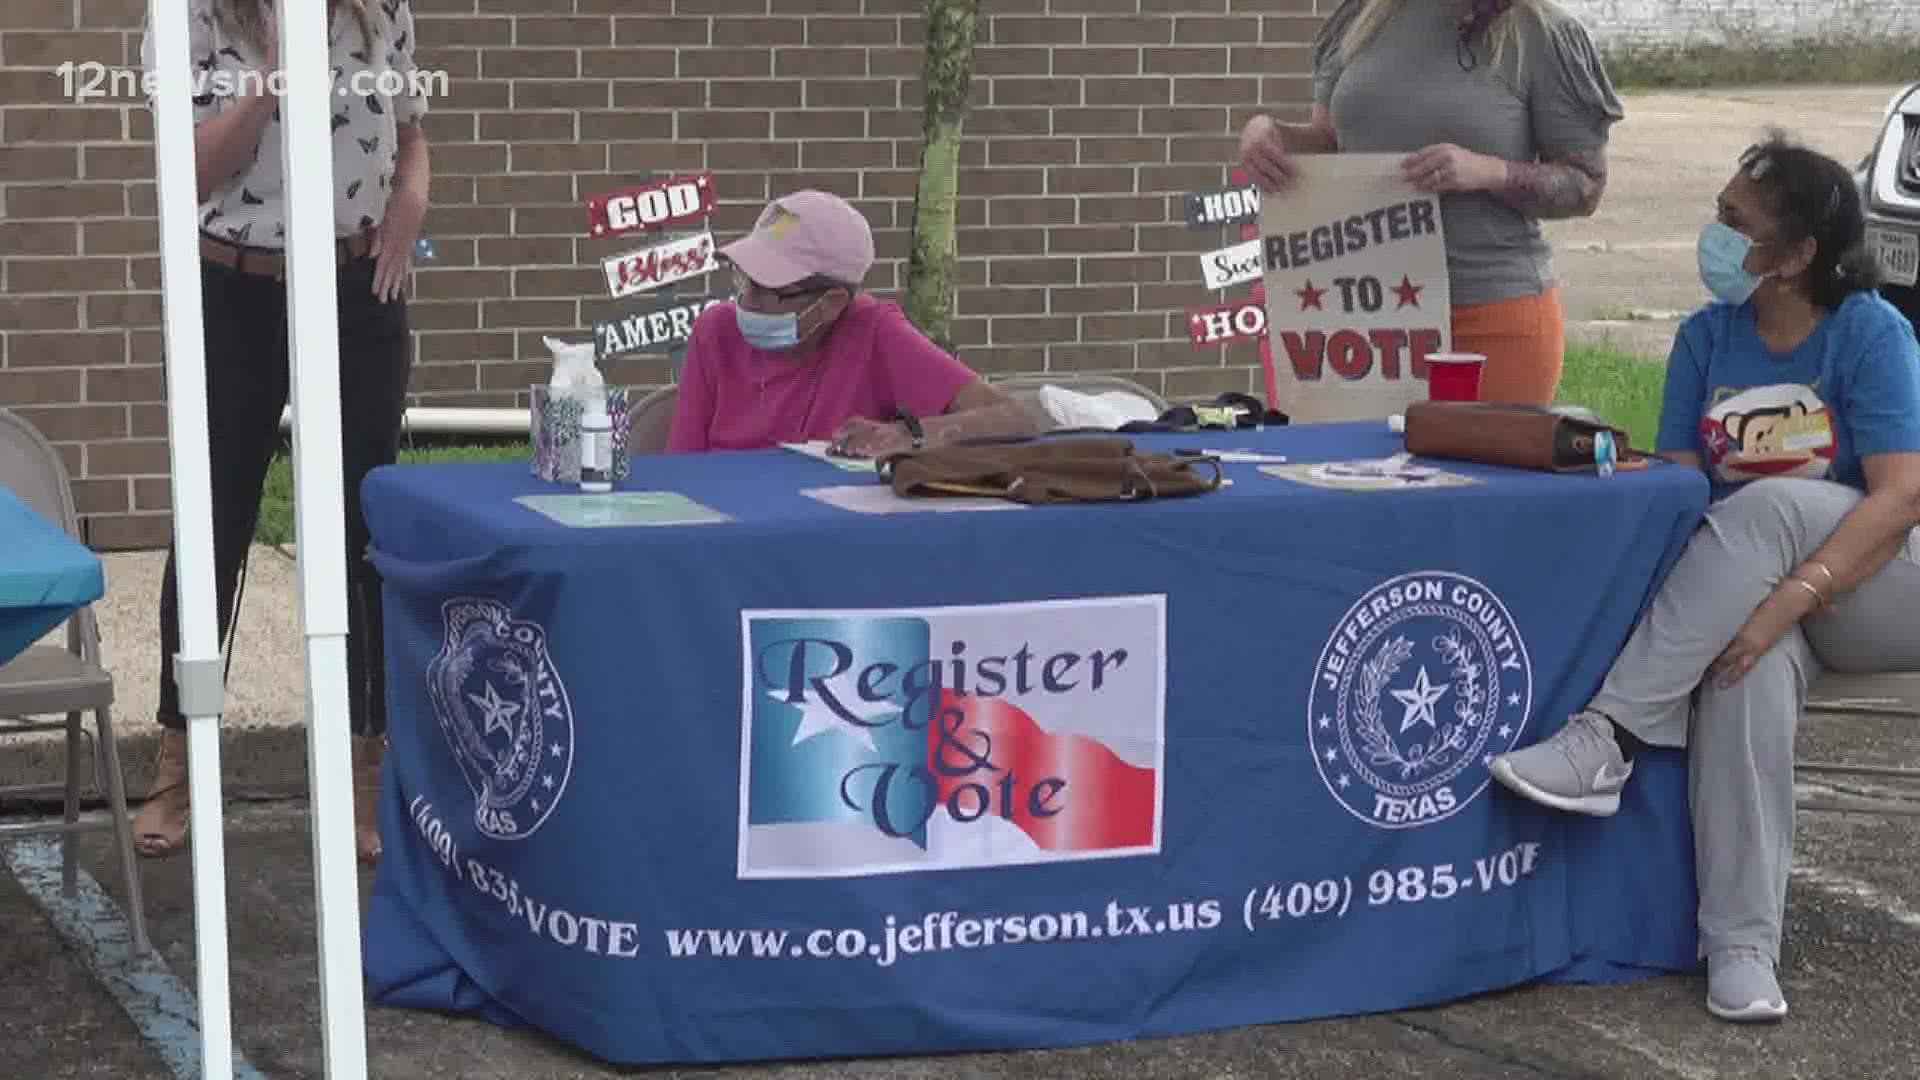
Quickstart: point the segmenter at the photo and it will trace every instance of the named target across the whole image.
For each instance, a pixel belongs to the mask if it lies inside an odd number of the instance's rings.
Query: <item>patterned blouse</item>
[[[381,223],[396,165],[398,125],[417,123],[428,109],[426,81],[415,66],[414,20],[409,0],[368,0],[368,26],[374,37],[369,49],[350,3],[342,1],[332,15],[329,38],[334,95],[332,120],[336,233],[344,237]],[[200,229],[210,235],[248,246],[276,249],[284,248],[285,199],[281,155],[283,131],[278,107],[262,132],[253,161],[211,193],[200,209]],[[189,0],[189,52],[194,64],[191,79],[194,124],[212,119],[233,105],[235,96],[255,91],[265,62],[258,47],[214,18],[211,0]],[[151,73],[155,66],[151,26],[142,41],[142,66]],[[149,80],[158,86],[179,85],[161,74]]]

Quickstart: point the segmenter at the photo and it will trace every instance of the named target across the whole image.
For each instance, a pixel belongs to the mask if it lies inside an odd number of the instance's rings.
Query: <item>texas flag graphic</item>
[[[743,735],[738,873],[741,878],[834,877],[1152,854],[1159,850],[1165,690],[1164,597],[1145,596],[954,608],[743,613]]]

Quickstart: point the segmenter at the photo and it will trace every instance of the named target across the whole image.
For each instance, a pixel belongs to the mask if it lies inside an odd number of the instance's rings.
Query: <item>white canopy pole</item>
[[[208,441],[194,125],[191,114],[189,12],[186,0],[153,0],[150,9],[156,61],[153,72],[158,215],[161,232],[165,347],[170,430],[170,464],[181,647],[174,660],[182,712],[188,721],[190,823],[202,1076],[226,1078],[233,1076],[219,724],[224,702],[224,672],[218,641]]]
[[[282,157],[286,199],[287,293],[294,440],[295,518],[301,614],[306,641],[308,761],[325,1076],[332,1080],[362,1080],[366,1075],[364,1014],[346,658],[347,594],[339,382],[339,353],[332,115],[333,79],[329,49],[331,15],[328,4],[276,4],[286,91],[281,103]]]

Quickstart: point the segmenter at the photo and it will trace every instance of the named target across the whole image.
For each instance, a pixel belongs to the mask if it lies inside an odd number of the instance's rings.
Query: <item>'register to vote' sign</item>
[[[1296,182],[1286,193],[1263,195],[1259,246],[1272,368],[1269,381],[1279,394],[1274,406],[1303,422],[1381,418],[1403,412],[1407,404],[1427,398],[1427,357],[1451,349],[1451,308],[1447,265],[1438,197],[1419,192],[1400,177],[1398,154],[1341,154],[1296,157]]]

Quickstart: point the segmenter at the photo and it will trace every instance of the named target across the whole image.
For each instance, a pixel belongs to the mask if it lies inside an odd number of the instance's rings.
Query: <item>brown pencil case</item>
[[[1405,444],[1408,452],[1419,456],[1548,471],[1573,472],[1597,468],[1595,450],[1600,432],[1612,433],[1616,470],[1645,469],[1649,456],[1630,446],[1628,433],[1618,428],[1552,412],[1544,407],[1470,402],[1414,402],[1405,410]]]

